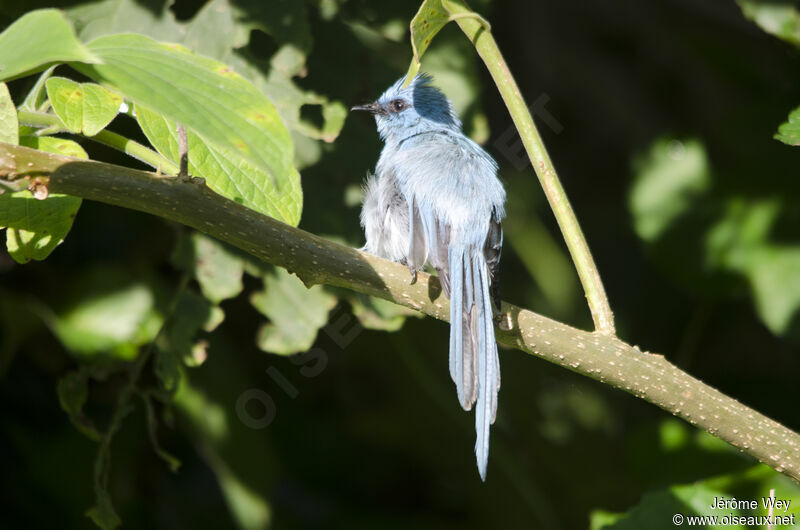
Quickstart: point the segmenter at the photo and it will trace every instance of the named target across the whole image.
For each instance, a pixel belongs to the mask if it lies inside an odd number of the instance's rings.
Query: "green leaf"
[[[673,517],[677,514],[684,516],[719,516],[732,514],[741,515],[740,511],[736,509],[725,510],[723,514],[711,508],[716,497],[722,497],[723,493],[703,485],[672,486],[668,489],[645,494],[639,504],[633,508],[622,518],[609,517],[605,524],[596,528],[605,530],[652,529],[661,529],[674,528]],[[737,525],[730,525],[726,528],[744,529],[744,527]]]
[[[244,270],[244,265],[242,256],[230,247],[217,240],[199,232],[193,232],[188,235],[183,235],[179,240],[172,259],[176,266],[191,273],[200,285],[203,295],[209,300],[215,303],[237,296],[243,289],[242,278]]]
[[[236,163],[248,162],[267,174],[278,185],[292,174],[292,141],[275,108],[254,86],[222,63],[192,53],[181,45],[158,42],[141,35],[125,34],[101,37],[88,44],[89,49],[105,62],[99,65],[72,64],[80,71],[95,80],[114,89],[133,101],[182,124],[203,139],[206,144],[213,145]]]
[[[800,12],[795,6],[773,2],[768,2],[748,0],[736,0],[746,18],[750,19],[764,31],[793,45],[800,46]]]
[[[774,334],[785,334],[791,330],[800,312],[800,246],[774,242],[770,238],[770,233],[780,214],[780,204],[776,201],[749,202],[743,199],[732,202],[723,218],[712,228],[707,237],[708,259],[710,265],[720,269],[741,274],[748,280],[755,302],[756,309],[761,319]]]
[[[124,360],[132,360],[136,355],[138,346],[147,343],[155,337],[161,320],[155,310],[155,295],[147,284],[139,282],[125,284],[118,282],[106,283],[98,276],[92,290],[85,291],[76,304],[55,316],[51,324],[56,335],[66,348],[77,354],[89,356],[104,353],[111,353]]]
[[[38,199],[28,190],[0,195],[0,228],[6,228],[6,240],[9,253],[16,262],[25,264],[32,259],[43,260],[63,241],[70,229],[81,203],[81,199],[60,194],[49,194],[45,200]],[[23,136],[19,139],[21,145],[50,152],[83,158],[87,158],[85,151],[75,142],[61,138]]]
[[[108,125],[117,114],[122,100],[120,96],[96,84],[90,83],[80,84],[69,79],[58,77],[52,77],[45,82],[48,96],[54,111],[71,132],[94,136]]]
[[[406,76],[405,85],[409,84],[421,67],[421,58],[438,32],[448,23],[458,18],[468,17],[477,19],[486,30],[490,29],[489,23],[477,13],[463,10],[463,3],[456,3],[457,13],[453,14],[449,8],[450,0],[424,0],[410,24],[410,36],[413,53],[412,61]]]
[[[246,161],[238,159],[225,149],[205,142],[197,135],[187,130],[189,173],[206,179],[206,184],[216,192],[259,212],[295,226],[299,223],[302,207],[302,192],[299,175],[295,169],[280,178],[276,186],[266,173]],[[141,105],[136,105],[136,116],[141,128],[153,146],[164,156],[177,164],[179,160],[179,148],[175,122]]]
[[[3,142],[14,145],[19,145],[19,126],[17,113],[6,84],[0,82],[0,142]]]
[[[303,145],[297,147],[296,160],[297,168],[313,164],[321,155],[321,148],[314,142],[304,141],[308,138],[332,142],[341,130],[347,112],[343,104],[298,87],[291,78],[303,75],[307,55],[311,49],[312,39],[303,4],[299,2],[252,2],[246,6],[233,5],[226,0],[211,0],[187,23],[178,22],[166,4],[161,10],[153,10],[134,0],[102,0],[88,5],[67,9],[68,16],[74,20],[80,36],[86,40],[109,34],[126,32],[145,33],[153,38],[179,42],[197,53],[225,62],[250,81],[275,104],[281,118],[288,129],[299,134],[297,138]],[[280,46],[270,61],[261,61],[247,54],[246,48],[252,29],[259,29],[271,35]],[[301,118],[301,107],[318,107],[323,122],[319,126]]]
[[[798,107],[789,114],[787,122],[780,125],[777,132],[774,136],[774,138],[788,145],[795,146],[800,145],[800,107]]]
[[[58,194],[52,194],[44,200],[36,199],[29,190],[0,194],[0,227],[6,227],[7,245],[9,253],[14,260],[23,264],[33,259],[42,261],[63,241],[70,229],[74,218],[81,203],[81,199]]]
[[[190,290],[186,289],[181,294],[175,309],[167,322],[164,337],[165,341],[159,344],[157,355],[156,371],[165,389],[169,391],[175,391],[180,381],[180,363],[190,366],[197,366],[205,360],[205,351],[197,352],[198,344],[195,338],[200,329],[207,330],[216,326],[224,316],[221,309],[213,305],[205,298]]]
[[[88,155],[84,149],[76,142],[68,139],[50,136],[25,135],[20,137],[20,145],[31,148],[65,156],[84,159],[88,159]]]
[[[96,491],[96,504],[86,512],[86,515],[98,526],[104,530],[113,530],[121,525],[121,521],[114,509],[108,492],[104,489]]]
[[[450,13],[442,6],[442,0],[424,0],[410,24],[410,35],[413,54],[412,63],[406,78],[406,84],[416,75],[420,68],[422,55],[424,54],[434,37],[450,20]]]
[[[54,63],[65,62],[98,63],[99,59],[82,45],[75,35],[73,28],[57,9],[43,9],[30,12],[17,20],[0,35],[0,81],[13,79],[34,73]]]
[[[71,421],[76,428],[82,433],[93,440],[100,440],[100,434],[83,414],[83,409],[88,397],[88,372],[85,370],[76,370],[78,371],[69,372],[58,381],[57,388],[58,399],[62,409],[68,414]]]
[[[668,227],[691,207],[694,199],[700,195],[709,187],[711,179],[709,166],[705,151],[701,143],[695,140],[682,141],[662,139],[652,145],[649,153],[635,161],[634,165],[636,176],[629,195],[629,205],[637,234],[645,241],[651,242],[659,238]]]
[[[313,345],[319,329],[328,321],[328,314],[337,302],[336,297],[328,293],[319,285],[307,289],[300,279],[281,268],[276,268],[273,272],[264,276],[264,291],[255,293],[251,298],[251,302],[258,311],[269,318],[271,322],[262,326],[257,339],[258,345],[264,351],[283,355],[287,355],[308,350]]]

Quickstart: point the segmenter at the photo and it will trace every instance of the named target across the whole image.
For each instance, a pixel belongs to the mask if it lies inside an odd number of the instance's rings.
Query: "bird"
[[[485,482],[488,461],[490,429],[496,418],[500,377],[499,357],[494,331],[494,314],[500,310],[499,280],[498,275],[503,240],[502,221],[505,216],[506,191],[498,176],[498,164],[483,148],[463,133],[461,123],[449,99],[434,85],[432,76],[423,73],[415,76],[408,85],[402,77],[372,103],[356,106],[350,110],[367,111],[373,115],[384,146],[373,174],[367,176],[360,220],[365,233],[364,251],[406,265],[415,283],[418,271],[428,265],[436,269],[443,294],[450,299],[449,369],[461,407],[468,412],[475,405],[476,457],[480,479]]]

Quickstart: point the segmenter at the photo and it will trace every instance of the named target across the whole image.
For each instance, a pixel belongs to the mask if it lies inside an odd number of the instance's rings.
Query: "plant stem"
[[[293,272],[307,284],[327,284],[382,298],[414,309],[441,320],[449,319],[449,301],[443,296],[437,278],[419,272],[417,282],[410,286],[406,267],[330,241],[260,214],[214,193],[207,187],[132,169],[91,161],[82,161],[0,142],[0,179],[11,175],[49,175],[49,191],[142,211],[190,226],[239,248],[258,258]],[[613,336],[579,330],[509,304],[502,305],[512,325],[510,330],[495,329],[500,342],[617,388],[652,403],[727,442],[793,479],[800,481],[800,435],[687,374],[657,354],[643,352]]]
[[[177,174],[179,167],[158,153],[135,141],[107,130],[103,130],[94,136],[82,136],[85,138],[118,150],[154,168],[159,168],[164,174],[173,175]],[[47,113],[23,110],[18,110],[20,124],[41,128],[47,128],[58,127],[57,132],[71,133],[64,125],[62,121],[55,115]]]
[[[561,230],[585,292],[596,330],[604,334],[615,335],[615,329],[613,315],[599,273],[577,219],[544,144],[518,87],[492,35],[479,20],[464,15],[473,12],[463,0],[443,0],[443,5],[473,44],[486,65],[508,109]]]

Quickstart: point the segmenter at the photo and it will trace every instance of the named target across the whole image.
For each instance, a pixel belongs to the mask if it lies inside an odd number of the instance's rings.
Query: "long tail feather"
[[[489,270],[482,252],[452,246],[449,253],[451,300],[450,374],[456,385],[460,404],[467,411],[476,403],[476,458],[481,479],[485,480],[488,459],[490,426],[495,420],[497,408],[497,395],[500,385],[498,353],[494,333]]]

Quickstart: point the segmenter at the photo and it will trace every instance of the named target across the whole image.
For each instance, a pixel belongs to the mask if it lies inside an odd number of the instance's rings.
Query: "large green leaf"
[[[69,79],[58,77],[51,77],[46,82],[47,94],[54,111],[70,131],[88,136],[94,136],[108,125],[118,113],[122,100],[120,96],[99,85],[92,83],[78,83]]]
[[[286,355],[308,350],[313,344],[319,330],[327,322],[328,314],[336,303],[336,298],[318,285],[307,288],[299,278],[280,268],[276,268],[272,273],[264,277],[264,291],[255,293],[251,298],[251,302],[257,310],[269,318],[271,322],[263,325],[259,332],[258,344],[261,349],[268,352]]]
[[[293,149],[291,139],[273,104],[251,84],[222,63],[192,53],[181,45],[158,42],[142,35],[125,34],[100,37],[87,45],[91,51],[103,60],[103,65],[72,64],[79,70],[96,81],[108,86],[130,99],[182,124],[202,138],[204,142],[221,150],[236,163],[247,162],[264,172],[278,185],[294,171],[292,164]]]
[[[321,147],[316,140],[333,141],[340,131],[346,116],[346,108],[339,102],[331,101],[325,96],[303,89],[292,78],[305,75],[305,62],[312,45],[312,38],[303,4],[299,2],[260,2],[254,1],[232,4],[226,0],[212,0],[206,3],[192,19],[186,22],[177,21],[166,3],[160,11],[134,0],[103,0],[68,9],[67,14],[75,23],[80,37],[87,40],[115,33],[129,32],[146,34],[153,38],[178,42],[195,52],[213,58],[231,66],[241,75],[252,82],[276,107],[286,127],[295,134],[296,150],[296,163],[299,168],[312,164],[321,157]],[[255,28],[270,35],[280,47],[268,62],[252,57],[245,48]],[[318,108],[321,119],[320,124],[301,118],[301,109],[313,111]]]
[[[19,145],[19,127],[17,113],[6,84],[0,82],[0,141],[14,145]]]
[[[71,25],[57,9],[43,9],[30,12],[16,21],[0,35],[0,81],[28,75],[44,68],[53,63],[66,62],[96,63],[100,60],[82,45],[77,38]]]
[[[248,162],[231,155],[228,150],[204,141],[197,135],[187,130],[189,170],[191,175],[205,178],[207,183],[213,190],[230,199],[289,224],[295,226],[299,223],[303,200],[299,174],[293,169],[279,179],[276,186],[266,173]],[[161,154],[177,164],[179,160],[179,148],[175,122],[141,105],[136,105],[137,120],[148,139]]]

